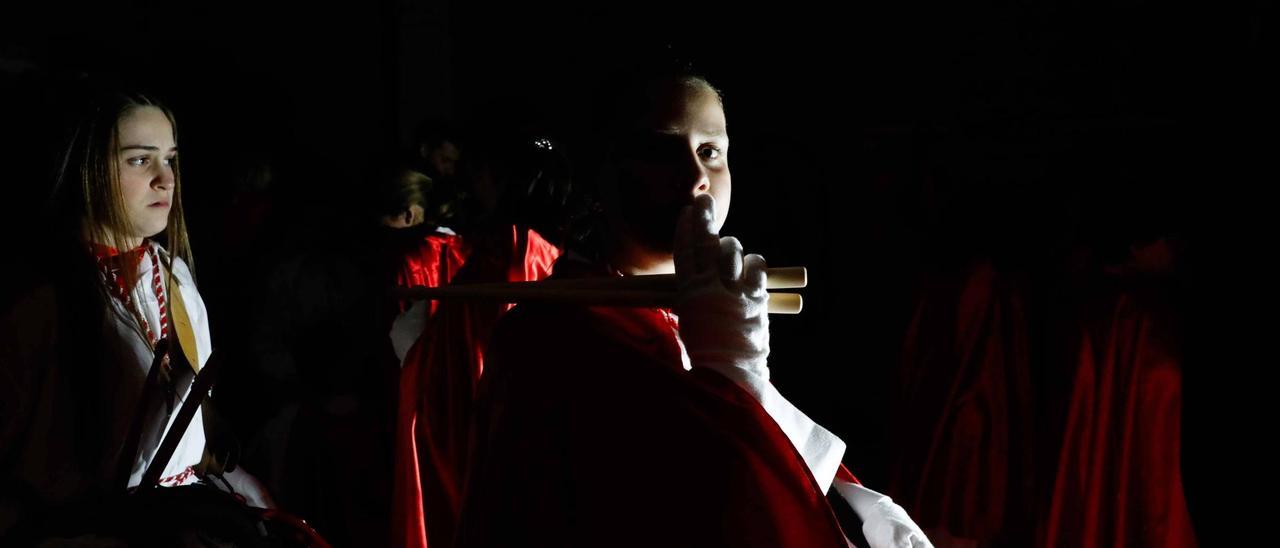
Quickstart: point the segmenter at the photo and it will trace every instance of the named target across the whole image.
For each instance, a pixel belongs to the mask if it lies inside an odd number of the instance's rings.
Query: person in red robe
[[[891,486],[939,545],[980,546],[1017,538],[1029,517],[1022,513],[1030,500],[1031,448],[1031,391],[1025,284],[1016,276],[996,270],[990,260],[972,260],[963,267],[932,276],[921,291],[903,346],[900,392],[892,432],[896,435]]]
[[[393,255],[395,283],[399,287],[439,287],[447,284],[464,264],[468,251],[461,237],[448,228],[437,226],[427,220],[427,207],[434,205],[426,203],[426,197],[434,182],[424,174],[407,168],[398,168],[379,182],[380,224],[393,230],[388,237],[390,250]],[[428,302],[431,314],[435,312],[436,302]],[[408,303],[401,303],[401,313],[408,309]]]
[[[1176,246],[1162,237],[1144,245],[1134,245],[1127,263],[1107,268],[1083,298],[1076,349],[1075,368],[1066,408],[1066,418],[1048,505],[1041,522],[1040,546],[1098,547],[1103,546],[1190,547],[1198,545],[1184,494],[1181,470],[1182,392],[1182,350],[1179,343],[1178,315],[1172,277]]]
[[[845,443],[792,406],[769,381],[767,300],[763,258],[744,254],[736,239],[717,236],[729,209],[728,137],[719,93],[701,78],[685,74],[659,74],[625,86],[608,119],[610,154],[601,189],[609,216],[610,242],[597,262],[570,255],[557,262],[555,277],[678,274],[682,289],[675,309],[541,304],[519,306],[498,323],[481,384],[457,546],[849,546],[849,542],[826,496],[833,487],[863,521],[862,530],[871,546],[932,546],[904,511],[887,497],[863,487],[840,465]]]
[[[446,301],[439,303],[405,355],[401,377],[395,453],[392,528],[393,540],[398,547],[447,546],[452,540],[460,508],[475,387],[484,370],[485,350],[495,323],[512,305],[489,301]],[[475,170],[477,194],[487,198],[488,221],[468,234],[468,260],[451,281],[459,284],[504,281],[534,281],[548,277],[561,250],[528,225],[533,219],[513,212],[526,197],[522,192],[558,185],[560,154],[546,139],[530,139],[492,157],[477,155],[483,166]]]
[[[405,355],[401,377],[396,436],[393,529],[394,538],[400,547],[447,545],[452,536],[461,504],[462,481],[469,442],[469,426],[475,387],[484,369],[484,352],[497,319],[511,307],[508,303],[447,301],[440,304],[421,335]],[[495,254],[503,259],[480,259],[467,263],[454,280],[458,283],[502,281],[534,281],[548,277],[560,250],[532,230],[511,226],[509,250]]]

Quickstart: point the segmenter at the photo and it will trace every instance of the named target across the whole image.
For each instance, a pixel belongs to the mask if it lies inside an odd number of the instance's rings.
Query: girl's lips
[[[170,205],[168,201],[158,201],[160,202],[155,202],[149,205],[148,207],[167,207]]]

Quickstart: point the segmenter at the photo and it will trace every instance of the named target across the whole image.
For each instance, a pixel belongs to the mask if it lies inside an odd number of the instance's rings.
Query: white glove
[[[431,300],[416,300],[410,308],[397,316],[392,325],[389,335],[396,355],[402,367],[406,355],[422,334],[426,326]]]
[[[762,257],[755,254],[743,256],[741,244],[733,237],[719,238],[714,228],[714,198],[706,194],[695,197],[693,205],[684,209],[678,221],[674,249],[675,268],[680,285],[680,295],[675,309],[680,325],[680,335],[693,366],[711,368],[723,371],[727,368],[745,371],[768,380],[769,339],[765,263]]]
[[[871,548],[934,548],[931,543],[902,507],[893,502],[890,497],[869,489],[862,485],[836,480],[835,486],[840,495],[847,501],[855,512],[863,521],[862,532]]]

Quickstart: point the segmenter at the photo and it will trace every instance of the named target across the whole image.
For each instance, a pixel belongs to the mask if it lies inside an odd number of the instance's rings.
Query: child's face
[[[136,246],[145,238],[153,236],[164,230],[167,224],[175,186],[174,167],[177,151],[173,129],[166,115],[159,108],[148,106],[132,109],[119,119],[118,125],[119,147],[117,151],[118,178],[131,232],[125,235],[127,240]]]
[[[619,151],[619,198],[624,222],[634,238],[656,251],[671,252],[675,225],[681,208],[692,203],[694,196],[705,193],[714,196],[717,209],[714,228],[719,232],[730,210],[731,180],[727,154],[729,145],[725,115],[718,96],[702,85],[672,85],[658,91],[653,109]]]
[[[426,153],[426,157],[439,176],[450,177],[455,175],[460,157],[460,151],[455,144],[449,141],[444,141],[438,146]]]

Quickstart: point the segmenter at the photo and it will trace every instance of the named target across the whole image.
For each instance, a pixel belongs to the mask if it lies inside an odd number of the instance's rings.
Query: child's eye
[[[149,162],[149,158],[145,156],[141,156],[139,157],[129,158],[127,161],[128,165],[136,167],[146,166]]]
[[[722,152],[719,147],[712,145],[706,145],[698,150],[698,155],[706,160],[714,160],[719,158],[722,156]]]

